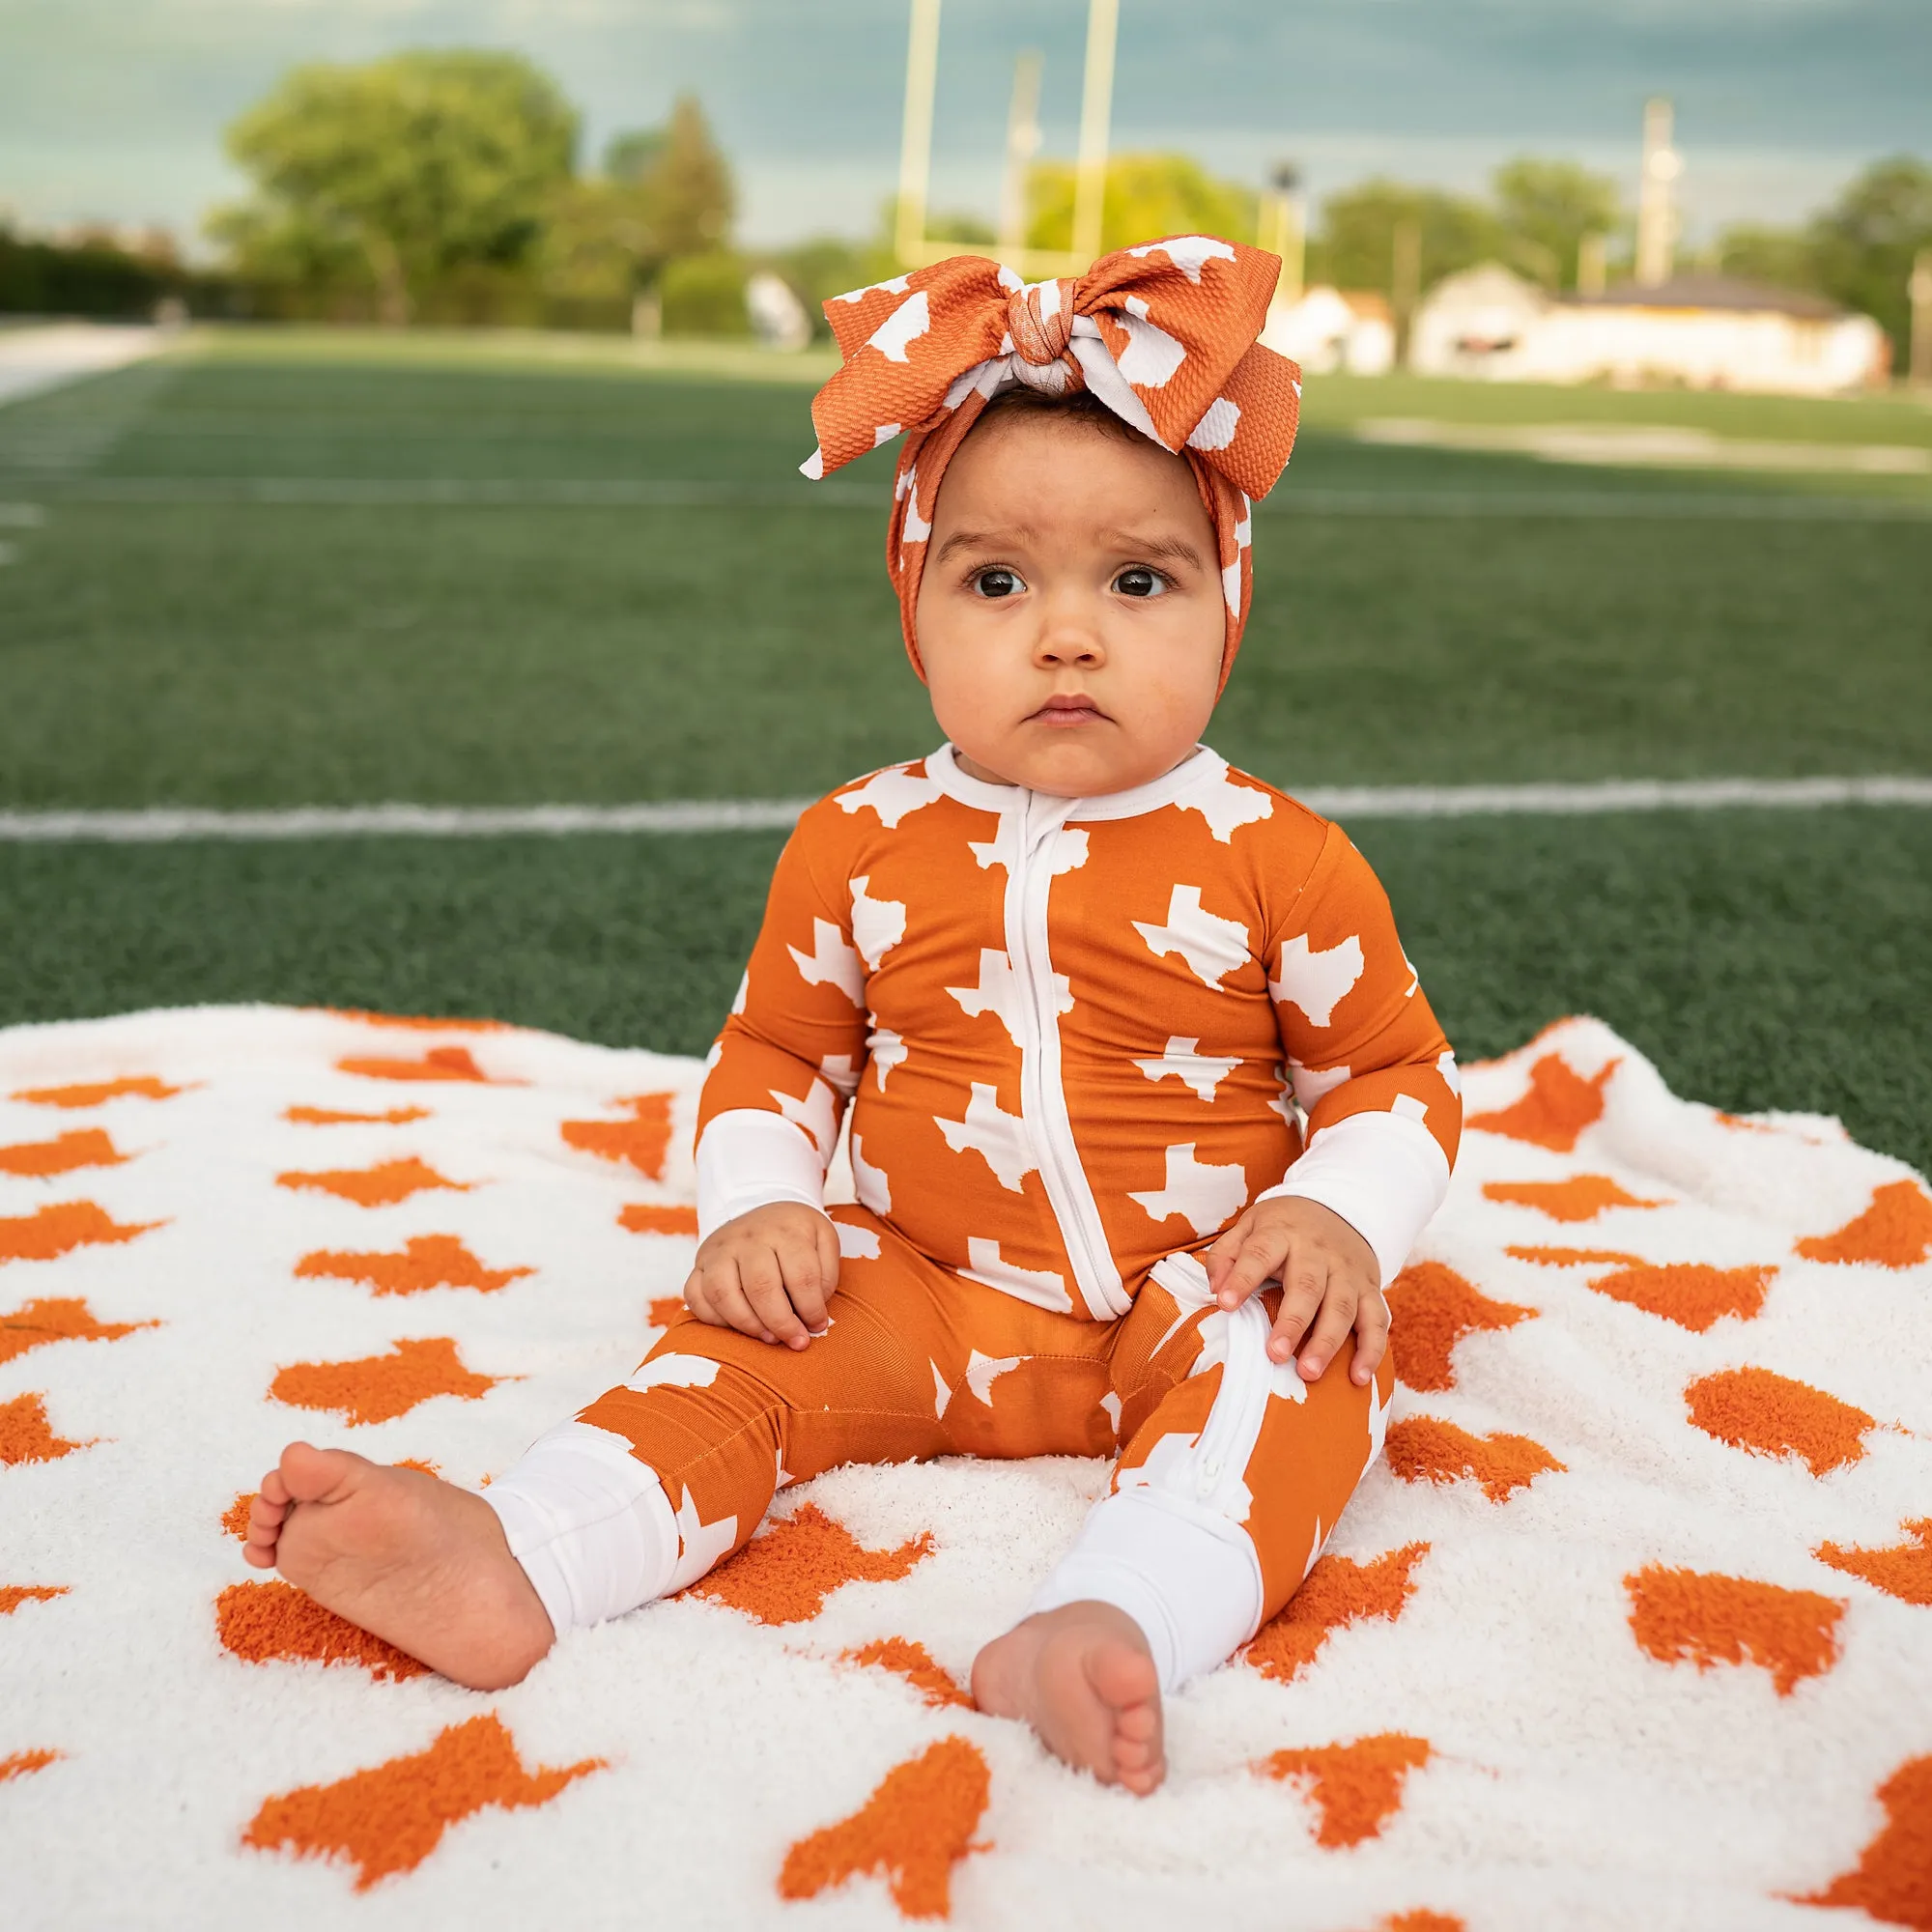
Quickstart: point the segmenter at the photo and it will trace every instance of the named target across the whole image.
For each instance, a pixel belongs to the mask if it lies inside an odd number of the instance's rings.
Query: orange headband
[[[964,254],[824,303],[845,363],[812,401],[819,447],[802,471],[818,479],[904,432],[886,549],[909,657],[923,678],[915,633],[915,611],[934,505],[946,468],[988,402],[1015,383],[1059,395],[1085,387],[1128,424],[1188,461],[1216,533],[1227,615],[1221,683],[1230,672],[1251,603],[1250,498],[1266,495],[1290,458],[1298,419],[1300,384],[1297,366],[1257,342],[1280,269],[1274,255],[1211,238],[1185,235],[1105,255],[1083,276],[1029,285],[991,260]]]

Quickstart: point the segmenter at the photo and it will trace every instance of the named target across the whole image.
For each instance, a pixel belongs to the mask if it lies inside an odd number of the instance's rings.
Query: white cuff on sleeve
[[[1291,1166],[1283,1181],[1263,1192],[1257,1199],[1303,1198],[1329,1208],[1358,1232],[1374,1250],[1384,1290],[1392,1283],[1423,1230],[1447,1196],[1451,1167],[1433,1134],[1418,1120],[1386,1111],[1353,1114],[1316,1133],[1303,1155]]]
[[[759,1207],[781,1201],[795,1202],[823,1211],[825,1166],[810,1136],[800,1126],[776,1113],[748,1108],[729,1110],[715,1117],[704,1129],[696,1152],[696,1204],[700,1240],[724,1224]]]

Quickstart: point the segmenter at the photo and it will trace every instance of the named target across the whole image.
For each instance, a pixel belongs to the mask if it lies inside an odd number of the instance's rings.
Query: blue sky
[[[1277,156],[1301,160],[1317,194],[1375,171],[1477,189],[1497,161],[1520,152],[1567,155],[1634,181],[1636,131],[1646,94],[1675,98],[1690,232],[1739,217],[1796,219],[1874,155],[1906,150],[1932,156],[1932,0],[1122,0],[1115,146],[1186,148],[1221,171],[1253,180]],[[0,0],[0,202],[37,225],[95,217],[193,230],[203,209],[238,188],[221,156],[220,129],[294,62],[363,59],[400,46],[463,43],[518,47],[545,64],[583,111],[592,153],[614,128],[656,121],[681,87],[697,91],[741,173],[745,235],[762,242],[867,227],[894,181],[906,26],[906,0]],[[1083,0],[950,0],[944,14],[935,198],[956,206],[993,207],[1011,60],[1023,46],[1044,50],[1047,151],[1070,151],[1078,103]]]

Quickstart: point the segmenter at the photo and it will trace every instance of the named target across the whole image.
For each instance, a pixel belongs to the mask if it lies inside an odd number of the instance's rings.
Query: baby
[[[948,743],[931,756],[853,782],[808,810],[779,862],[762,929],[702,1089],[696,1153],[700,1242],[677,1321],[633,1377],[544,1437],[483,1495],[343,1452],[291,1443],[253,1505],[247,1557],[462,1684],[489,1690],[520,1681],[561,1635],[688,1586],[750,1539],[778,1488],[842,1463],[947,1456],[1118,1456],[1111,1486],[1020,1623],[979,1652],[971,1686],[981,1710],[1025,1720],[1063,1760],[1142,1794],[1163,1777],[1161,1694],[1224,1661],[1290,1600],[1380,1445],[1392,1387],[1381,1290],[1445,1194],[1461,1125],[1456,1069],[1368,866],[1339,830],[1197,743],[1231,668],[1250,598],[1249,499],[1274,483],[1293,440],[1296,372],[1257,343],[1277,264],[1259,252],[1191,236],[1103,258],[1085,278],[1027,287],[989,262],[964,257],[827,304],[847,359],[815,403],[818,476],[909,426],[887,546],[908,646]],[[847,1107],[858,1205],[826,1207],[824,1179]]]

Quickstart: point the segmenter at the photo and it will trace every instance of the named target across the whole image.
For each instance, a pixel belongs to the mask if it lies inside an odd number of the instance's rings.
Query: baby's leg
[[[249,1561],[282,1572],[326,1605],[473,1689],[518,1682],[564,1631],[605,1620],[688,1585],[751,1538],[780,1481],[806,1477],[843,1462],[896,1460],[943,1451],[923,1341],[936,1320],[921,1274],[881,1245],[864,1209],[839,1209],[847,1254],[828,1333],[798,1353],[688,1320],[673,1326],[633,1378],[545,1436],[482,1495],[344,1453],[293,1444],[265,1482],[251,1520]]]
[[[1349,1378],[1351,1343],[1313,1386],[1266,1359],[1267,1313],[1259,1298],[1230,1316],[1212,1306],[1199,1263],[1178,1256],[1164,1264],[1118,1329],[1114,1367],[1126,1443],[1110,1493],[1092,1512],[1076,1546],[1036,1598],[1033,1616],[980,1654],[974,1683],[1034,1723],[1051,1745],[1055,1725],[1099,1735],[1110,1720],[1115,1776],[1131,1790],[1151,1791],[1163,1776],[1157,1697],[1224,1661],[1286,1604],[1312,1566],[1350,1495],[1378,1452],[1393,1380],[1385,1360],[1373,1389],[1357,1388]],[[1122,1658],[1127,1624],[1141,1638],[1143,1698],[1131,1696],[1136,1679]]]

